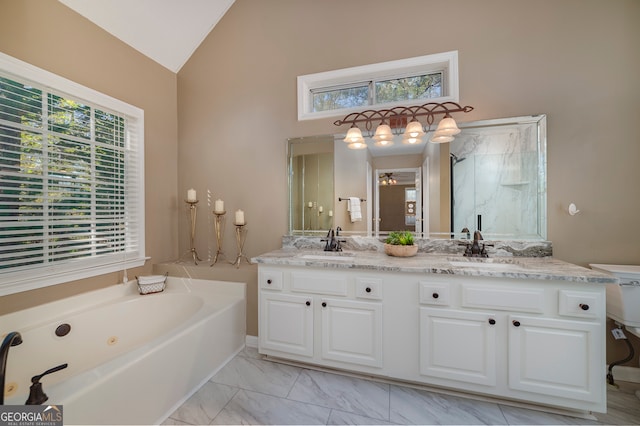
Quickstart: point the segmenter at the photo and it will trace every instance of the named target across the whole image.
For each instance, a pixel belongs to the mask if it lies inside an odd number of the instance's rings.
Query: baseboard
[[[256,336],[246,335],[245,341],[245,345],[248,347],[254,348],[258,348],[258,337]]]
[[[612,370],[614,381],[623,381],[627,382],[640,383],[640,368],[636,367],[624,366],[614,366]]]

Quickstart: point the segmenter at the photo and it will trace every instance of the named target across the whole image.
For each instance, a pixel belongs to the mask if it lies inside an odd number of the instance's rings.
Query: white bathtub
[[[159,424],[244,347],[245,337],[246,285],[239,283],[168,277],[166,289],[161,293],[138,295],[135,281],[87,293],[0,317],[0,336],[12,331],[21,332],[23,343],[9,350],[5,382],[5,404],[24,404],[28,396],[32,377],[60,364],[69,363],[67,368],[44,377],[41,381],[49,399],[46,404],[63,405],[64,424]],[[56,327],[65,323],[71,326],[70,332],[61,338],[55,334]]]

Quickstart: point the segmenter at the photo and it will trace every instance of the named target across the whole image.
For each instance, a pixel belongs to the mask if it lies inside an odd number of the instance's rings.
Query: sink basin
[[[349,261],[353,260],[354,253],[344,252],[327,252],[325,253],[310,254],[306,254],[299,256],[299,258],[313,260],[320,260],[343,261]]]

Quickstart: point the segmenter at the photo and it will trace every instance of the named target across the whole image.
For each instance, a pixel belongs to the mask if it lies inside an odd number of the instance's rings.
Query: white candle
[[[319,206],[318,210],[321,214],[323,211],[323,206]]]
[[[214,203],[214,212],[216,213],[220,213],[224,212],[224,201],[220,199],[216,199]]]
[[[333,211],[331,210],[329,210],[329,217],[333,217]]]
[[[196,190],[192,188],[187,191],[187,201],[189,202],[193,202],[197,201]]]
[[[310,200],[308,203],[308,207],[311,208],[312,208],[313,204]]]
[[[244,211],[240,210],[237,210],[235,213],[235,224],[238,225],[244,225],[245,223]]]

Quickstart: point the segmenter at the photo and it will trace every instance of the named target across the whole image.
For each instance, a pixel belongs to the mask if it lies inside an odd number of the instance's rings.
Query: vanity
[[[570,410],[606,412],[605,309],[605,284],[616,281],[611,276],[547,257],[518,257],[466,258],[461,255],[418,253],[415,257],[395,258],[374,250],[338,252],[325,252],[320,250],[283,248],[253,258],[258,265],[259,309],[259,353],[272,357],[367,375]]]

